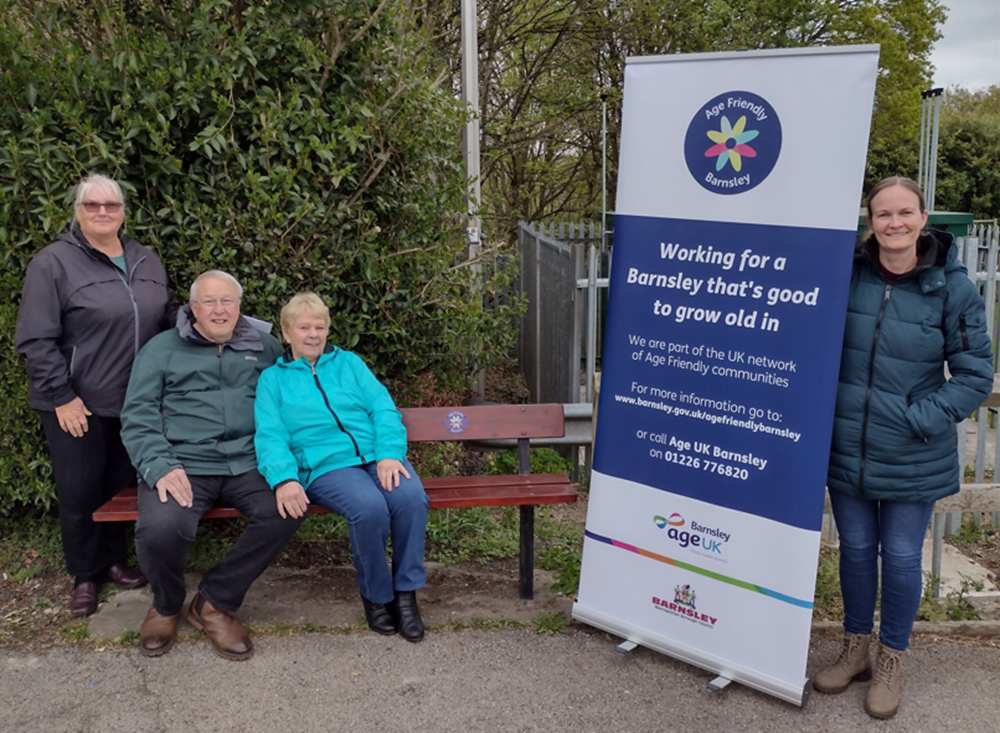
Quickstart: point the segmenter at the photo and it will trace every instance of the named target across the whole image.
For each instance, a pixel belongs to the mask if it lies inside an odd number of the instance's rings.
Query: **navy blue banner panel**
[[[824,486],[847,293],[855,232],[619,215],[615,221],[615,243],[594,466],[600,472],[813,531],[821,521]]]

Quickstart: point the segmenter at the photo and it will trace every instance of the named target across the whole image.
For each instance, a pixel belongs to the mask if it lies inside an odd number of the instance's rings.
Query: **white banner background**
[[[626,71],[616,216],[705,221],[717,225],[772,225],[779,240],[781,226],[838,231],[840,262],[845,263],[857,220],[877,66],[876,45],[822,49],[797,49],[630,59]],[[575,618],[797,704],[803,700],[819,538],[819,515],[797,526],[699,499],[654,471],[652,483],[631,479],[633,460],[614,461],[640,426],[681,434],[692,421],[616,403],[609,389],[602,390],[579,593],[573,612]],[[780,115],[781,152],[767,178],[750,190],[728,196],[713,192],[697,181],[685,160],[685,138],[693,116],[709,99],[732,90],[744,90],[765,99]],[[634,379],[666,387],[673,385],[669,371],[643,372],[625,357],[612,357],[633,326],[620,315],[605,332],[605,370],[601,387]],[[692,523],[728,538],[708,551],[670,536],[670,518],[690,530]],[[621,314],[638,297],[612,274],[609,314],[618,306]],[[782,461],[782,447],[775,444],[768,473],[737,486],[736,491],[767,491],[767,480]],[[822,480],[810,477],[802,488],[802,502],[810,514],[821,504]],[[669,340],[675,328],[668,318],[635,327]],[[816,417],[825,428],[832,420],[832,380],[827,369],[823,388],[831,393]],[[616,233],[615,257],[657,243],[621,241]],[[719,427],[726,448],[740,450],[741,431]],[[826,364],[839,356],[840,332],[815,336],[838,340],[823,352]],[[759,337],[764,351],[793,336]],[[823,287],[846,293],[846,281]]]

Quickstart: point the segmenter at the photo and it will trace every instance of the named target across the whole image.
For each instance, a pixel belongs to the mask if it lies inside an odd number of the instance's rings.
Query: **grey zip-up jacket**
[[[16,350],[25,357],[30,382],[29,404],[36,409],[49,411],[79,396],[94,415],[119,417],[135,355],[150,338],[173,325],[176,307],[164,268],[154,252],[120,233],[128,272],[124,273],[105,255],[91,246],[75,223],[34,256],[28,265],[16,327]]]

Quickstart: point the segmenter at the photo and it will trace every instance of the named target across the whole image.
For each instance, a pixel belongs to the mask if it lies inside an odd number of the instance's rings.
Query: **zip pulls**
[[[893,286],[890,282],[885,284],[883,295],[875,325],[869,357],[868,376],[865,393],[862,427],[860,442],[860,465],[858,487],[860,493],[864,497],[864,481],[866,453],[867,432],[870,412],[871,394],[873,386],[876,354],[882,323],[888,303],[891,297]]]
[[[314,364],[310,363],[310,368],[316,385],[322,396],[324,403],[336,422],[338,427],[350,440],[353,446],[356,455],[360,460],[362,457],[358,444],[353,435],[345,428],[340,419],[332,407],[325,391],[322,386],[315,368]]]

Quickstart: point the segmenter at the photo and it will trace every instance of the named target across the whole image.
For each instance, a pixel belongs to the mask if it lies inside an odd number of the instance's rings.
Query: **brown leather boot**
[[[205,632],[212,644],[216,654],[230,661],[242,661],[250,658],[253,653],[253,645],[244,627],[235,616],[217,609],[198,592],[192,600],[187,613],[187,620],[194,627]]]
[[[885,719],[893,717],[897,711],[901,701],[903,682],[902,662],[906,652],[895,650],[880,643],[878,653],[874,678],[868,690],[864,707],[867,713],[874,718]]]
[[[156,657],[164,655],[171,650],[176,641],[178,618],[178,614],[167,616],[160,614],[156,609],[151,607],[148,611],[139,629],[141,654],[148,657]]]
[[[817,691],[828,694],[837,694],[846,690],[850,683],[855,680],[865,681],[871,679],[871,664],[869,654],[871,634],[854,634],[845,632],[839,657],[832,665],[820,671],[813,677],[812,684]]]

